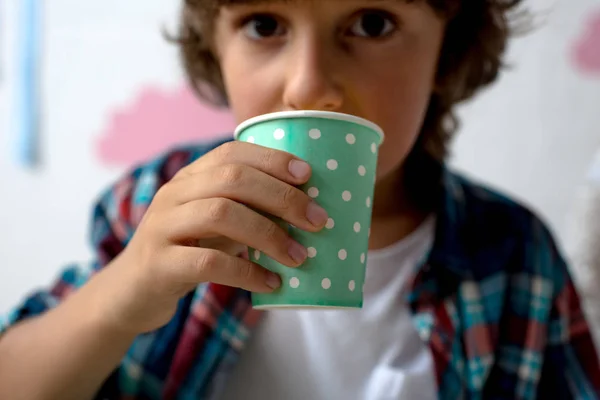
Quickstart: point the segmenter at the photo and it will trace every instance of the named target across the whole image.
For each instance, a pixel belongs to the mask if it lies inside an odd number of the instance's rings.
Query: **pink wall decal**
[[[585,25],[584,30],[573,47],[573,56],[574,62],[578,70],[583,73],[600,76],[600,11],[592,14]]]
[[[234,119],[227,110],[213,108],[201,102],[188,87],[184,87],[167,91],[149,87],[142,90],[133,103],[125,109],[114,111],[107,128],[101,135],[97,142],[96,153],[102,163],[116,165],[130,165],[144,161],[165,151],[175,145],[206,141],[232,134],[235,127]]]

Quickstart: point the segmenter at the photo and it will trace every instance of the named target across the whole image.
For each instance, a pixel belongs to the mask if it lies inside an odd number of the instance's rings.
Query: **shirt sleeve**
[[[93,264],[76,264],[69,266],[62,271],[57,279],[49,289],[41,290],[36,291],[28,296],[22,303],[15,307],[4,316],[0,316],[0,335],[14,325],[23,320],[40,315],[61,303],[68,295],[76,290],[87,282],[96,268]]]
[[[591,333],[583,312],[580,299],[564,259],[560,255],[551,239],[549,238],[555,263],[554,274],[555,290],[548,325],[544,363],[541,374],[538,398],[543,399],[555,398],[560,399],[600,399],[600,363]]]

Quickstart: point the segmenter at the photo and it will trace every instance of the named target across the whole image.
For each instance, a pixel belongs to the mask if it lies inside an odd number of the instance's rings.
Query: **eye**
[[[349,30],[353,36],[369,38],[381,38],[390,35],[397,28],[397,24],[392,17],[388,13],[380,11],[367,11],[362,14],[359,17]]]
[[[285,34],[285,29],[278,20],[278,19],[270,15],[265,14],[263,15],[254,15],[247,18],[243,24],[246,35],[252,39],[257,40],[275,37]]]

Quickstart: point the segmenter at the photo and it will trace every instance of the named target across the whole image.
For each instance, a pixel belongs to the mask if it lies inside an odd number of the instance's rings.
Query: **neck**
[[[377,181],[375,190],[369,249],[374,250],[385,248],[395,243],[409,235],[424,221],[428,214],[427,210],[422,210],[410,200],[404,184],[404,173],[402,168],[399,169]]]

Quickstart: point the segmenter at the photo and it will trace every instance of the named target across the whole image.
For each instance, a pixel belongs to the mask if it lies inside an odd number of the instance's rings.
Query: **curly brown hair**
[[[459,124],[454,112],[456,105],[472,97],[481,89],[495,81],[503,64],[502,60],[509,36],[513,33],[512,17],[525,16],[524,12],[518,9],[521,0],[424,0],[437,12],[448,21],[438,67],[435,89],[432,94],[420,135],[406,163],[421,171],[415,175],[423,177],[420,163],[415,161],[426,157],[442,163],[448,152],[449,141],[457,130]],[[179,33],[178,42],[185,73],[200,97],[215,105],[228,105],[220,69],[216,58],[211,50],[212,24],[221,6],[238,3],[249,3],[257,0],[184,0]]]

